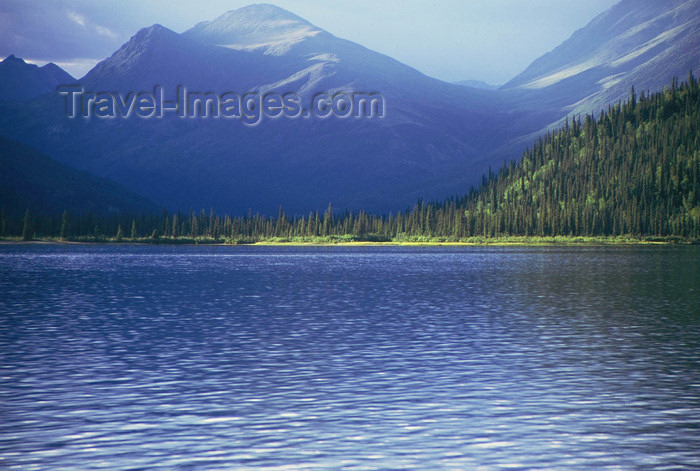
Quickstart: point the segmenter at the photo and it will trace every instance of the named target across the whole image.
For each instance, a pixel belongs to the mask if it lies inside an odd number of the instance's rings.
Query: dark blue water
[[[700,469],[700,247],[608,248],[355,248],[185,247],[0,245],[0,469],[631,469]]]

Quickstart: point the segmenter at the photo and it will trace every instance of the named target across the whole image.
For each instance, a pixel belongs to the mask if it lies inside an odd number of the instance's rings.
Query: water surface
[[[700,247],[589,248],[199,247],[4,245],[0,247],[0,469],[700,469]]]

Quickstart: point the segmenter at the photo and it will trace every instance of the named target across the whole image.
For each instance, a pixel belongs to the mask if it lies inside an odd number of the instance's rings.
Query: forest
[[[415,205],[397,213],[375,214],[362,211],[335,211],[330,203],[326,210],[305,215],[287,215],[281,207],[277,215],[264,215],[250,211],[244,215],[219,215],[210,210],[107,215],[86,213],[74,214],[67,210],[61,215],[33,214],[28,208],[22,217],[11,217],[3,207],[0,222],[0,237],[20,239],[55,239],[79,241],[131,241],[158,243],[198,243],[313,242],[373,241],[377,242],[424,241],[455,242],[517,237],[624,237],[634,239],[699,241],[700,234],[700,89],[691,72],[685,82],[674,81],[660,93],[637,95],[633,88],[626,102],[610,106],[597,116],[590,115],[568,119],[558,131],[543,136],[524,152],[519,162],[511,161],[483,176],[481,185],[462,195],[435,202],[418,201]]]

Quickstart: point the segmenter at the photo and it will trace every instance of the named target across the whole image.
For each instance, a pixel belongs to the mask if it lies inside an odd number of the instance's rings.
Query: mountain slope
[[[595,119],[589,115],[582,122],[576,121],[544,139],[540,139],[532,149],[525,152],[521,162],[502,168],[498,174],[485,183],[463,203],[470,235],[492,236],[511,235],[545,236],[562,235],[586,236],[613,235],[700,237],[700,90],[697,79],[690,77],[688,82],[639,99],[632,98],[621,106],[616,105]]]
[[[0,63],[0,100],[28,100],[48,93],[55,92],[58,86],[72,83],[76,80],[57,65],[50,63],[40,67],[33,64],[28,64],[23,60],[11,54]]]
[[[35,214],[55,215],[67,210],[77,213],[93,212],[103,214],[139,212],[156,209],[152,203],[113,182],[71,169],[29,147],[0,136],[0,208],[4,208],[10,216],[18,216],[28,208]]]
[[[627,96],[632,85],[638,90],[658,91],[675,77],[685,77],[690,70],[699,70],[700,63],[700,0],[623,0],[607,11],[601,14],[555,49],[536,60],[524,71],[501,88],[505,90],[519,89],[532,91],[543,100],[579,114],[596,111]]]

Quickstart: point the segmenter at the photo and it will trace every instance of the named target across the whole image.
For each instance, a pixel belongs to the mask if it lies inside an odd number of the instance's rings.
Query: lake
[[[20,469],[700,469],[700,247],[208,247],[0,244],[0,469]]]

